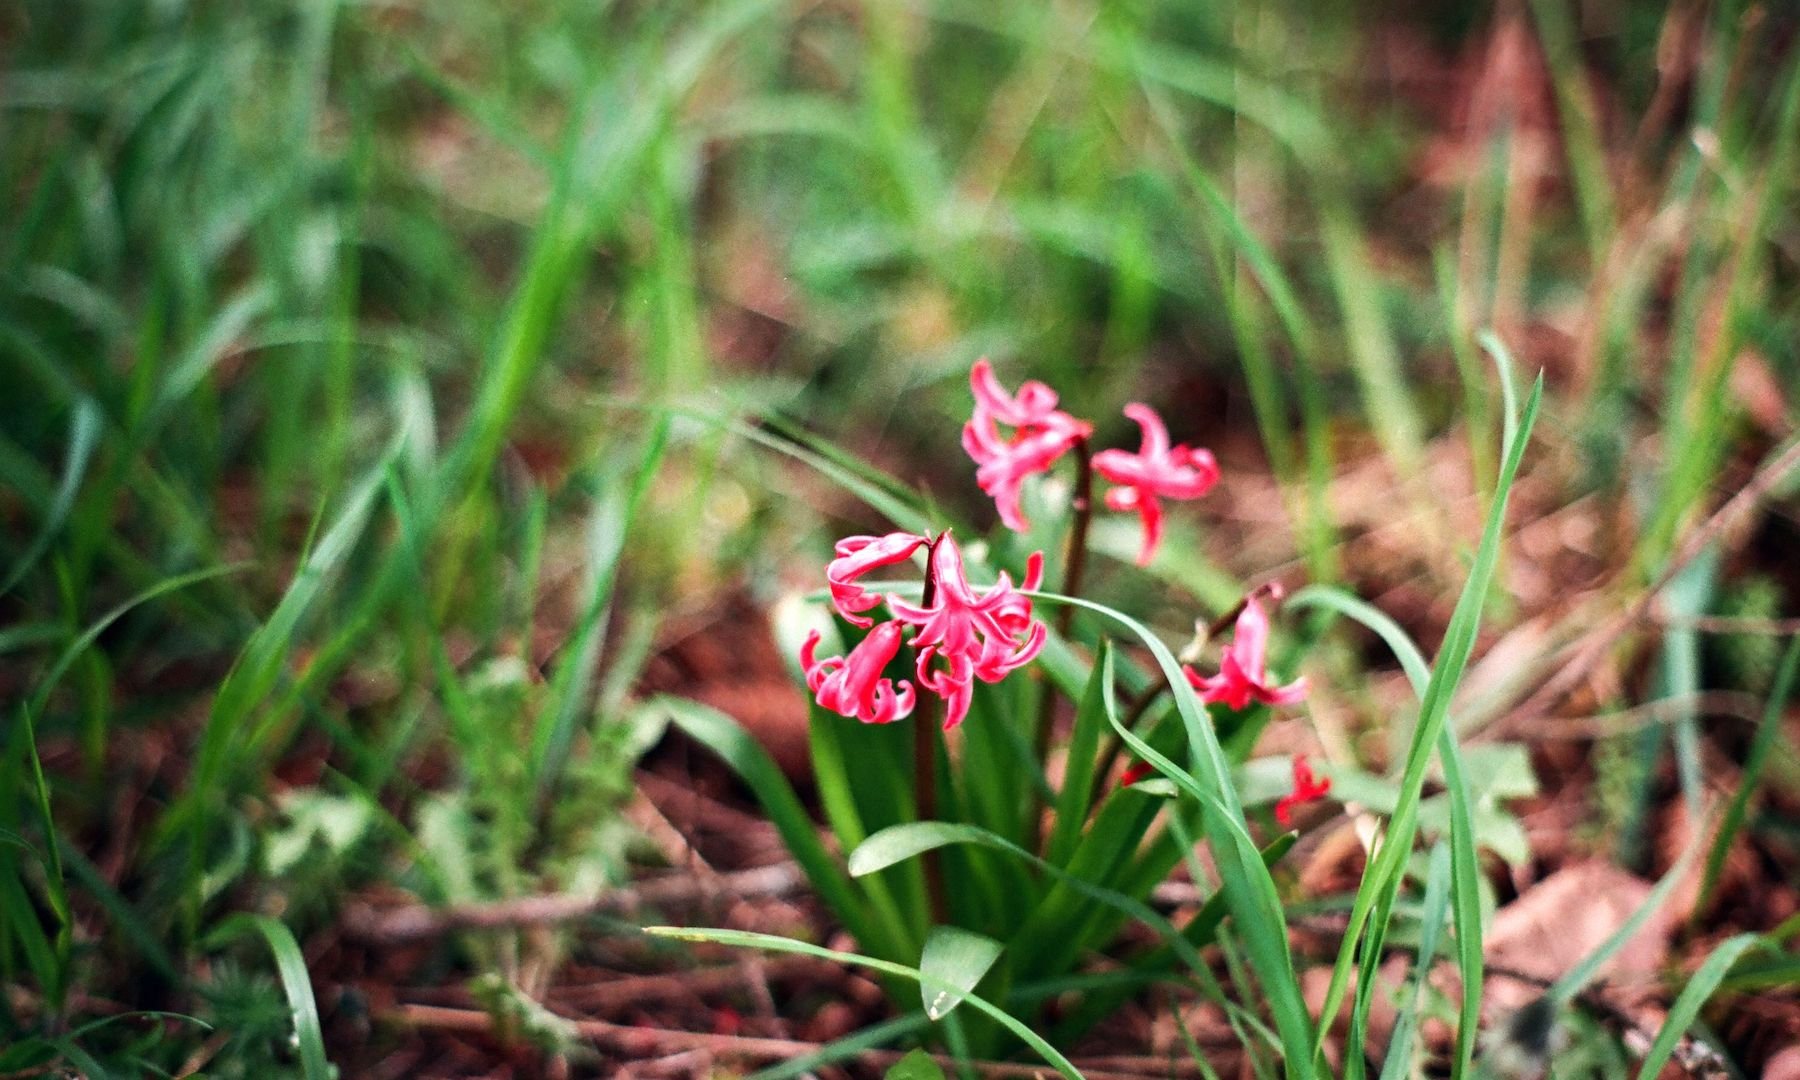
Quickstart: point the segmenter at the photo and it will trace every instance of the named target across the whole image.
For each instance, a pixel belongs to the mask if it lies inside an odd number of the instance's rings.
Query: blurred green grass
[[[803,485],[733,431],[735,418],[776,415],[865,455],[943,503],[981,513],[966,463],[942,456],[976,355],[1053,383],[1082,416],[1139,396],[1163,406],[1178,439],[1220,444],[1228,467],[1275,474],[1289,525],[1281,546],[1319,582],[1394,584],[1347,543],[1368,526],[1332,503],[1347,474],[1376,462],[1391,516],[1413,525],[1422,589],[1447,593],[1473,540],[1429,466],[1458,444],[1489,488],[1499,409],[1473,350],[1474,330],[1491,325],[1550,380],[1539,511],[1591,498],[1606,581],[1591,604],[1548,611],[1571,627],[1663,573],[1682,535],[1793,429],[1800,370],[1795,144],[1800,135],[1800,62],[1793,14],[1771,4],[1385,5],[1370,3],[712,3],[328,4],[28,0],[0,17],[0,179],[9,223],[0,237],[0,681],[5,692],[0,849],[1,973],[26,994],[0,1005],[0,1034],[45,1055],[92,997],[242,1020],[232,1045],[245,1075],[280,1058],[283,1020],[244,1006],[276,985],[206,977],[196,962],[210,927],[234,910],[295,911],[302,931],[360,882],[391,879],[431,900],[507,895],[625,873],[621,838],[583,833],[623,796],[640,731],[629,693],[660,619],[745,580],[772,592],[793,552],[823,551],[822,518],[875,524],[839,494]],[[317,881],[269,871],[277,834],[312,828],[281,801],[299,787],[330,797],[311,812],[368,820]],[[1791,614],[1795,585],[1750,560],[1684,597],[1692,613]],[[1731,653],[1696,676],[1694,643],[1670,640],[1662,691],[1767,687]],[[156,1038],[101,1031],[93,1045],[168,1069],[202,1036],[172,1027]],[[444,866],[471,819],[501,806],[510,819],[479,867]],[[1195,592],[1253,568],[1203,550],[1178,582]],[[453,799],[415,779],[420,761],[448,752]],[[1675,741],[1689,790],[1699,764],[1691,723]],[[1647,773],[1669,750],[1653,731],[1628,767]],[[124,793],[134,824],[122,849],[106,845]],[[507,950],[472,946],[473,970],[504,969]]]

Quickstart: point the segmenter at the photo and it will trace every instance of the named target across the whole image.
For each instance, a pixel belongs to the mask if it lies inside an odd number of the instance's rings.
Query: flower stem
[[[1084,579],[1092,510],[1093,471],[1091,446],[1086,438],[1080,438],[1073,446],[1077,467],[1076,486],[1071,506],[1073,515],[1064,562],[1062,589],[1064,596],[1080,597]],[[1048,683],[1043,683],[1033,743],[1034,759],[1041,767],[1045,767],[1054,728],[1056,695]],[[1035,786],[1027,824],[1028,850],[1037,850],[1041,844],[1044,803],[1041,790]],[[1055,623],[1056,633],[1066,640],[1071,630],[1076,605],[1064,603],[1058,610]]]
[[[1089,529],[1091,523],[1093,476],[1091,448],[1087,439],[1081,438],[1074,444],[1074,450],[1077,466],[1076,488],[1072,503],[1073,519],[1066,552],[1062,591],[1066,596],[1080,597],[1084,581]],[[1058,610],[1056,624],[1058,634],[1067,638],[1076,606],[1064,604]]]
[[[914,787],[916,818],[920,821],[934,820],[938,817],[936,764],[939,726],[934,698],[923,694],[914,716]],[[933,848],[922,854],[924,875],[933,926],[948,923],[948,910],[939,852]],[[937,588],[933,554],[940,537],[926,545],[926,570],[921,605],[928,609],[934,604]]]

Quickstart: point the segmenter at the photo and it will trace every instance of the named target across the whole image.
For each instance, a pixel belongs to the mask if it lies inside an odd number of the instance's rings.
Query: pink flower
[[[1293,825],[1292,814],[1294,807],[1323,798],[1330,791],[1331,783],[1328,778],[1319,778],[1314,775],[1304,755],[1296,755],[1292,765],[1294,784],[1292,791],[1278,800],[1274,811],[1277,821],[1286,828]]]
[[[1057,459],[1091,433],[1091,425],[1057,409],[1058,395],[1048,386],[1032,379],[1023,383],[1016,395],[1008,395],[995,376],[990,363],[984,358],[974,363],[969,377],[975,400],[975,410],[963,429],[963,446],[977,465],[977,481],[983,492],[994,498],[1003,524],[1013,531],[1023,532],[1029,527],[1021,507],[1022,486],[1026,477],[1048,471]],[[1010,436],[1003,436],[998,428],[1002,423],[1015,429]]]
[[[1043,623],[1032,618],[1030,599],[1018,593],[1005,573],[985,592],[979,593],[967,582],[960,551],[947,532],[935,542],[930,563],[936,591],[929,606],[912,604],[890,594],[886,600],[897,621],[917,628],[912,644],[918,651],[917,675],[919,684],[942,697],[946,703],[945,730],[956,727],[967,716],[975,678],[994,684],[1035,657],[1042,648],[1047,632]],[[1029,558],[1023,588],[1033,590],[1042,582],[1043,554],[1035,553]]]
[[[1220,674],[1209,678],[1200,677],[1190,666],[1182,668],[1189,681],[1206,703],[1221,703],[1234,710],[1244,710],[1253,700],[1269,705],[1291,704],[1300,700],[1307,690],[1304,677],[1286,686],[1278,687],[1269,684],[1265,665],[1270,623],[1254,593],[1245,603],[1235,625],[1234,640],[1223,654]]]
[[[837,557],[828,564],[826,574],[833,604],[841,615],[852,624],[865,628],[873,625],[873,620],[858,614],[878,606],[879,597],[869,595],[855,580],[875,568],[904,561],[927,541],[925,537],[903,532],[894,532],[881,537],[867,536],[851,536],[839,541],[835,548]]]
[[[1144,761],[1134,761],[1120,776],[1119,783],[1120,787],[1129,787],[1154,774],[1155,768],[1151,763]]]
[[[897,688],[892,679],[883,677],[882,672],[898,653],[902,637],[902,628],[897,622],[887,622],[875,628],[847,656],[814,660],[820,634],[816,629],[805,639],[800,656],[808,687],[820,706],[845,717],[854,717],[866,723],[887,723],[903,718],[912,712],[915,704],[915,691],[910,683],[901,680]]]
[[[1144,542],[1137,560],[1139,565],[1149,564],[1162,536],[1162,514],[1159,498],[1190,499],[1203,495],[1217,481],[1219,473],[1214,457],[1206,450],[1180,445],[1171,447],[1166,427],[1154,411],[1140,403],[1130,403],[1122,411],[1142,428],[1142,445],[1137,455],[1114,449],[1095,454],[1092,467],[1116,486],[1106,493],[1106,504],[1113,510],[1138,512],[1145,528]]]

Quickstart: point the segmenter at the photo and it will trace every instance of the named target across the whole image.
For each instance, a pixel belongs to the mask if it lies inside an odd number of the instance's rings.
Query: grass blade
[[[1474,832],[1472,799],[1455,733],[1455,723],[1445,722],[1437,747],[1450,797],[1451,826],[1450,835],[1453,911],[1457,939],[1459,976],[1465,989],[1460,1006],[1456,1054],[1452,1069],[1452,1077],[1463,1077],[1471,1069],[1479,1022],[1484,967],[1478,857]],[[1340,589],[1329,586],[1310,586],[1294,594],[1287,602],[1292,607],[1321,607],[1353,619],[1380,636],[1399,660],[1415,693],[1423,698],[1431,672],[1422,652],[1399,624],[1378,609]]]
[[[927,1016],[935,1021],[944,1019],[972,992],[998,959],[1003,945],[989,937],[953,926],[936,926],[930,931],[921,954],[919,969],[923,975],[952,988],[947,990],[931,990],[921,981],[922,1000]]]
[[[284,923],[265,915],[237,914],[226,919],[207,938],[208,947],[215,948],[232,939],[255,933],[264,939],[275,959],[280,979],[291,1009],[303,1072],[307,1080],[336,1080],[336,1070],[330,1065],[325,1049],[315,998],[303,955],[292,933]]]
[[[1633,914],[1599,945],[1546,991],[1545,998],[1557,1005],[1567,1005],[1592,981],[1599,969],[1633,937],[1662,905],[1687,873],[1701,849],[1697,846],[1690,846],[1662,877]]]
[[[812,820],[770,756],[731,717],[704,705],[676,697],[660,696],[649,705],[666,710],[672,723],[720,757],[750,787],[814,889],[866,948],[889,955],[902,955],[910,937],[897,911],[868,903],[853,887],[819,838]]]
[[[1542,397],[1543,380],[1540,374],[1520,416],[1512,412],[1510,391],[1503,444],[1503,464],[1478,553],[1445,635],[1445,640],[1427,683],[1400,787],[1400,797],[1387,835],[1365,873],[1324,1002],[1319,1039],[1312,1048],[1315,1056],[1322,1051],[1322,1039],[1343,1000],[1353,958],[1359,954],[1370,959],[1379,953],[1386,926],[1370,916],[1389,909],[1403,877],[1417,825],[1417,812],[1430,755],[1446,725],[1450,701],[1473,649],[1479,618],[1498,557],[1507,504]],[[1503,388],[1509,389],[1510,361],[1496,339],[1486,334],[1482,343],[1493,352],[1502,369]]]
[[[77,402],[70,426],[69,444],[63,474],[38,533],[0,585],[0,596],[10,592],[49,548],[73,504],[99,436],[101,418],[99,409],[90,398],[83,397]]]
[[[533,738],[533,770],[540,804],[548,800],[561,776],[580,718],[592,704],[588,691],[603,643],[621,558],[625,550],[627,535],[659,470],[668,445],[670,419],[665,412],[659,416],[629,482],[629,492],[620,492],[616,477],[604,477],[605,487],[592,516],[588,549],[590,585],[582,617],[553,682],[554,707],[548,724],[541,723]]]
[[[657,937],[810,956],[865,968],[917,982],[928,991],[955,991],[955,987],[916,968],[859,954],[837,951],[773,935],[738,931],[694,929],[661,926],[646,928],[645,933]],[[995,1020],[1028,1045],[1068,1080],[1084,1080],[1079,1070],[1053,1046],[1014,1017],[980,997],[968,993],[963,1002]]]
[[[1672,1054],[1677,1042],[1696,1019],[1702,1006],[1718,987],[1734,964],[1747,951],[1763,941],[1757,934],[1742,934],[1729,939],[1719,945],[1691,977],[1671,1007],[1663,1026],[1645,1057],[1637,1080],[1652,1080],[1659,1075]]]
[[[1451,868],[1447,849],[1441,845],[1432,852],[1420,925],[1420,942],[1415,961],[1412,985],[1391,1037],[1379,1080],[1400,1080],[1408,1074],[1413,1055],[1411,1044],[1417,1030],[1420,998],[1429,976],[1449,900],[1451,885]]]
[[[1739,785],[1723,815],[1704,868],[1702,888],[1695,906],[1696,914],[1707,910],[1718,885],[1730,847],[1744,826],[1750,799],[1781,734],[1781,720],[1800,668],[1800,636],[1795,636],[1784,655],[1772,685],[1763,718],[1745,758]]]

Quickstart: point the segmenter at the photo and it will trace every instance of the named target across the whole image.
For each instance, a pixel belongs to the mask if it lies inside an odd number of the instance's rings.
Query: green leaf
[[[1400,801],[1391,820],[1387,838],[1370,863],[1355,898],[1350,920],[1320,1013],[1323,1018],[1311,1052],[1316,1059],[1323,1051],[1323,1036],[1337,1014],[1358,956],[1365,974],[1359,983],[1357,1014],[1365,1014],[1374,983],[1372,973],[1382,951],[1387,921],[1410,857],[1418,825],[1417,811],[1432,751],[1446,730],[1450,702],[1473,650],[1481,612],[1498,560],[1507,504],[1542,397],[1543,381],[1541,373],[1521,415],[1514,413],[1508,392],[1504,461],[1476,559],[1453,614],[1442,647],[1423,694],[1420,716],[1406,758],[1400,789]],[[1500,362],[1504,388],[1510,389],[1510,364],[1497,340],[1485,334],[1483,340]],[[1471,1030],[1458,1040],[1474,1038]],[[1360,1035],[1352,1026],[1352,1042]]]
[[[1045,851],[1050,862],[1066,867],[1088,816],[1101,732],[1105,725],[1102,697],[1104,689],[1101,682],[1112,647],[1110,640],[1102,640],[1100,648],[1100,660],[1094,666],[1077,708],[1062,788],[1056,800],[1054,825]]]
[[[253,934],[260,935],[271,949],[291,1011],[305,1080],[336,1080],[336,1073],[327,1058],[316,1004],[304,957],[292,933],[285,924],[269,916],[238,914],[225,919],[206,939],[207,948],[216,948],[233,939]]]
[[[813,822],[788,782],[763,748],[728,715],[694,701],[661,695],[651,703],[667,710],[671,723],[720,757],[750,788],[777,829],[785,845],[818,894],[866,949],[887,955],[901,955],[904,942],[911,938],[897,911],[882,907],[854,889],[821,841]]]
[[[51,505],[37,534],[25,552],[18,558],[0,586],[0,595],[8,594],[49,548],[74,503],[100,431],[101,415],[98,406],[89,398],[83,397],[77,401],[72,421],[64,471]]]
[[[872,873],[936,848],[957,844],[972,844],[1003,851],[1025,860],[1078,893],[1128,914],[1159,934],[1178,954],[1196,969],[1204,966],[1200,956],[1167,919],[1136,899],[1102,885],[1084,880],[992,832],[970,825],[932,821],[894,825],[873,835],[850,856],[851,872],[857,876]],[[1029,922],[1013,940],[1023,947],[1037,944]],[[1065,953],[1074,943],[1062,941]]]
[[[954,986],[916,968],[859,954],[837,951],[773,935],[736,931],[659,926],[646,928],[645,934],[678,940],[805,955],[861,967],[915,981],[930,990],[956,990]],[[1053,1046],[1017,1019],[981,997],[971,993],[964,996],[964,1002],[993,1019],[1028,1045],[1063,1076],[1072,1080],[1085,1080],[1079,1070]]]
[[[1734,964],[1747,951],[1763,941],[1757,934],[1742,934],[1729,939],[1719,945],[1691,977],[1673,1004],[1662,1028],[1644,1059],[1637,1080],[1652,1080],[1660,1074],[1680,1037],[1695,1021],[1702,1006],[1718,987]]]
[[[884,1080],[945,1080],[946,1075],[935,1059],[921,1049],[914,1049],[898,1061],[884,1073]]]
[[[922,999],[928,1018],[940,1021],[960,1004],[992,967],[1002,953],[1002,944],[988,937],[953,926],[937,926],[931,930],[923,949],[919,965],[920,972],[951,988],[935,990],[921,986]]]
[[[1771,753],[1781,736],[1781,720],[1800,668],[1800,636],[1796,636],[1791,641],[1778,669],[1760,725],[1746,755],[1739,785],[1724,813],[1704,869],[1702,890],[1695,909],[1698,913],[1707,910],[1719,882],[1730,847],[1744,826],[1749,802]]]

